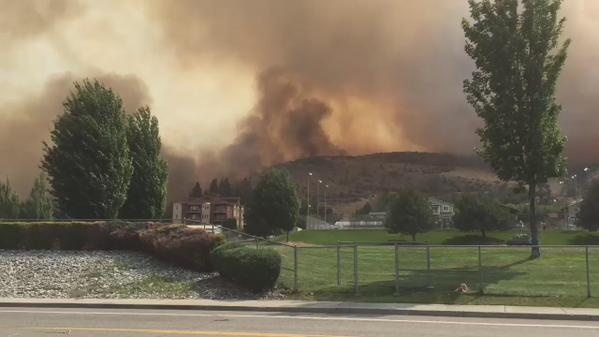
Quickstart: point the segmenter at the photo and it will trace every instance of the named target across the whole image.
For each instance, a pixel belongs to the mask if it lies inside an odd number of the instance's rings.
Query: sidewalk
[[[220,311],[252,311],[294,313],[349,314],[372,315],[412,315],[466,317],[505,318],[572,320],[599,321],[599,309],[581,308],[535,307],[492,305],[461,305],[427,304],[375,303],[295,301],[285,300],[251,300],[243,301],[235,300],[227,301],[205,300],[129,299],[42,299],[20,298],[0,298],[0,307],[45,308],[100,308],[125,309],[199,310]]]

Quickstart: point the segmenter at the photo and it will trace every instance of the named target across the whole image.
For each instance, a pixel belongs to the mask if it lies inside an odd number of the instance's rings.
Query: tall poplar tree
[[[44,154],[41,166],[48,175],[60,217],[107,219],[116,218],[120,209],[125,201],[133,169],[127,139],[127,119],[121,99],[118,95],[98,80],[86,80],[74,83],[74,89],[63,104],[65,112],[54,122],[54,128],[51,132],[51,144],[44,144]]]
[[[476,67],[471,79],[464,81],[464,90],[468,101],[484,122],[484,126],[476,131],[481,141],[480,154],[494,169],[500,179],[518,182],[528,187],[531,238],[533,246],[539,244],[535,204],[538,184],[546,183],[548,178],[562,175],[566,169],[563,154],[565,139],[561,134],[558,124],[558,116],[561,110],[555,99],[555,90],[560,72],[565,62],[570,41],[559,41],[566,20],[558,15],[562,0],[469,0],[471,21],[464,19],[463,24],[466,40],[466,53],[474,60]],[[540,257],[539,246],[532,248],[532,258]]]
[[[157,219],[163,216],[166,205],[167,163],[161,156],[161,141],[159,133],[159,126],[157,118],[152,115],[149,107],[142,107],[129,117],[128,124],[128,143],[132,160],[133,170],[126,201],[121,210],[119,217],[129,219]]]

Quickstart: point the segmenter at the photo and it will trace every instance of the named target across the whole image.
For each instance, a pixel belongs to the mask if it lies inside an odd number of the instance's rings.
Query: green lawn
[[[448,247],[431,247],[431,272],[427,270],[426,248],[418,246],[400,246],[399,253],[400,276],[399,281],[399,293],[395,295],[395,255],[393,246],[369,245],[358,248],[358,296],[354,292],[354,270],[353,247],[340,248],[340,285],[337,285],[337,247],[298,247],[298,275],[299,291],[295,296],[306,299],[327,300],[349,300],[379,302],[481,304],[504,304],[519,305],[599,307],[599,246],[590,248],[590,273],[592,294],[598,297],[587,299],[586,270],[584,247],[566,247],[562,248],[546,247],[542,249],[542,257],[537,260],[528,260],[530,252],[528,248],[502,247],[485,247],[481,248],[484,295],[478,294],[480,278],[477,248]],[[398,235],[391,235],[382,231],[362,230],[358,231],[307,231],[293,234],[292,241],[316,244],[334,244],[340,241],[357,241],[390,242],[405,239]],[[542,243],[551,245],[596,243],[599,237],[585,232],[543,232]],[[280,287],[293,288],[293,248],[277,247],[283,256],[283,268],[280,280]],[[435,244],[443,244],[460,241],[465,235],[457,231],[423,233],[417,240]],[[466,283],[473,291],[467,294],[459,294],[454,291],[461,283]],[[513,233],[490,233],[491,237],[509,239]],[[474,236],[466,236],[470,241]]]
[[[392,243],[394,242],[409,243],[413,242],[409,236],[398,234],[390,234],[383,230],[315,230],[313,231],[302,231],[294,233],[290,236],[290,241],[321,245],[333,245],[339,242],[346,242]],[[480,232],[462,232],[455,230],[447,230],[445,231],[433,231],[417,235],[417,242],[421,243],[436,244],[468,244],[491,243],[502,243],[512,238],[516,231],[491,232],[487,234],[487,239],[483,240],[480,236]],[[541,244],[546,245],[599,245],[599,234],[582,231],[545,231],[541,233]],[[280,240],[286,239],[281,236]]]

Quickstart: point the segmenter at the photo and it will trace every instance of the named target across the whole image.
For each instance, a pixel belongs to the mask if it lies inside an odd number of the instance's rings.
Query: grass
[[[354,291],[354,262],[353,247],[340,248],[340,284],[337,286],[337,247],[298,247],[298,278],[299,292],[295,294],[296,298],[319,300],[343,300],[380,302],[471,304],[497,304],[547,306],[599,307],[599,247],[591,247],[589,256],[591,291],[597,298],[587,298],[585,251],[580,247],[546,247],[542,249],[542,258],[535,260],[529,260],[529,248],[505,247],[481,247],[483,292],[479,292],[480,273],[478,267],[478,248],[446,247],[431,247],[431,267],[430,274],[427,268],[426,247],[400,245],[399,252],[400,278],[398,294],[395,289],[395,253],[393,247],[374,244],[358,248],[358,295]],[[358,230],[354,231],[306,231],[293,234],[292,241],[318,245],[335,244],[339,241],[354,241],[380,243],[404,241],[404,237],[374,230]],[[599,236],[585,232],[542,232],[544,245],[566,245],[598,243]],[[473,233],[465,234],[453,231],[425,233],[418,237],[419,241],[435,244],[459,243],[466,244],[481,238]],[[279,283],[282,288],[293,288],[293,248],[279,247],[283,260],[283,268]],[[490,233],[488,237],[503,240],[511,238],[514,232]],[[473,290],[465,295],[454,291],[461,283],[465,283]]]
[[[324,230],[302,231],[294,233],[290,236],[290,241],[307,243],[317,245],[334,245],[340,242],[358,242],[379,243],[381,244],[399,242],[408,244],[413,242],[410,237],[402,234],[392,234],[388,233],[384,230],[378,230],[367,229],[363,230]],[[462,232],[455,230],[447,230],[443,231],[433,231],[417,235],[417,243],[440,244],[470,244],[503,243],[512,238],[514,234],[523,232],[522,231],[516,231],[489,232],[486,239],[482,239],[479,232]],[[543,231],[541,234],[541,244],[546,245],[599,245],[599,234],[582,231]],[[285,240],[285,237],[280,237],[281,241]]]

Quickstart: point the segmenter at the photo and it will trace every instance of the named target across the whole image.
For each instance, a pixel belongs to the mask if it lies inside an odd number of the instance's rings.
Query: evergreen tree
[[[218,195],[219,193],[218,182],[216,178],[214,178],[211,182],[209,186],[209,194],[214,195]]]
[[[162,217],[166,205],[167,163],[161,156],[161,142],[157,117],[151,115],[149,107],[142,107],[132,115],[128,117],[128,143],[132,160],[133,170],[126,201],[121,209],[120,217],[130,219],[157,219]]]
[[[127,120],[120,96],[96,80],[85,80],[80,83],[76,82],[74,89],[63,104],[65,112],[54,122],[54,128],[51,132],[51,145],[44,143],[44,155],[42,161],[42,167],[48,176],[56,202],[56,206],[60,216],[76,218],[116,218],[118,213],[126,199],[133,168],[127,140]]]
[[[555,101],[555,90],[558,78],[566,59],[569,39],[561,44],[560,39],[565,19],[559,17],[560,0],[469,0],[472,23],[464,19],[463,26],[466,38],[466,53],[474,60],[476,67],[471,79],[464,82],[464,91],[478,116],[482,118],[484,126],[476,131],[481,140],[480,154],[494,169],[501,180],[512,180],[528,186],[530,218],[531,244],[539,245],[536,211],[536,201],[537,187],[551,177],[559,176],[564,173],[565,161],[563,154],[565,139],[560,132],[557,119],[562,108]],[[541,255],[537,246],[532,248],[531,256],[535,258]]]
[[[201,198],[203,194],[203,192],[201,186],[199,182],[196,182],[189,195],[190,198]]]
[[[5,183],[0,182],[0,218],[7,219],[17,219],[20,214],[20,202],[17,194],[13,190],[8,179],[7,179]]]
[[[54,209],[52,197],[49,188],[46,175],[42,173],[35,179],[33,187],[30,192],[28,199],[24,202],[22,218],[33,219],[52,219],[54,215]]]
[[[247,229],[249,233],[264,236],[279,232],[285,232],[289,233],[295,226],[298,218],[299,202],[295,185],[287,171],[276,169],[271,169],[262,175],[254,191],[252,199],[246,213],[247,225]]]
[[[229,197],[233,194],[231,185],[228,178],[225,178],[220,180],[218,188],[219,194],[222,196]]]

